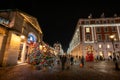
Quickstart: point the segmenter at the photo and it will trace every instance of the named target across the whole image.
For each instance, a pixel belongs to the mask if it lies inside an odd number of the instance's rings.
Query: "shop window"
[[[108,53],[108,56],[110,56],[112,60],[112,53],[110,50]]]
[[[100,51],[99,53],[100,57],[100,60],[104,60],[104,51]]]
[[[107,44],[107,48],[110,48],[110,46],[111,45]]]
[[[99,44],[99,48],[102,48],[102,46],[103,45]]]

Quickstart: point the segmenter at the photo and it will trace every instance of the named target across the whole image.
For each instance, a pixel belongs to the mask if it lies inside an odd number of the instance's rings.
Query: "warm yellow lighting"
[[[25,36],[23,35],[19,36],[22,38],[20,39],[25,39]]]
[[[90,32],[90,28],[88,28],[90,27],[86,28],[86,32],[90,33],[88,32]]]
[[[108,43],[107,48],[110,48],[110,45]]]
[[[99,48],[102,48],[102,46],[103,45],[99,44]]]
[[[11,37],[10,47],[11,45],[13,49],[18,50],[20,48],[18,47],[20,44],[20,39],[21,41],[20,36],[15,35],[17,34],[12,34]]]
[[[98,53],[100,53],[100,56],[103,56],[102,51]]]
[[[44,47],[43,52],[46,52],[47,50],[47,48],[45,48]]]
[[[115,41],[118,39],[114,38],[114,42]]]
[[[111,52],[108,52],[108,56],[111,56]]]
[[[5,34],[5,30],[1,28],[0,29],[0,34]]]
[[[108,36],[112,39],[116,36],[114,35],[113,35]]]
[[[40,50],[44,49],[43,48],[42,45],[39,46]]]

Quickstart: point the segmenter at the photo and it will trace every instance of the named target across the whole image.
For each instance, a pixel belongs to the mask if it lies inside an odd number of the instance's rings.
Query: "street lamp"
[[[112,42],[113,48],[113,60],[115,63],[115,69],[118,70],[119,70],[118,63],[116,57],[114,45],[114,42],[116,39],[114,34],[109,36]]]

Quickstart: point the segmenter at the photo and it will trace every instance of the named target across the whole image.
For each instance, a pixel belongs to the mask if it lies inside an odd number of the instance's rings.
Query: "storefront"
[[[94,51],[92,50],[94,50],[92,45],[87,45],[85,49],[86,49],[86,61],[94,61]]]

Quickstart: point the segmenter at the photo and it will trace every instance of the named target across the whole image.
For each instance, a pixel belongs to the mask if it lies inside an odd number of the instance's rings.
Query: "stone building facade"
[[[54,42],[53,48],[54,46],[55,54],[56,55],[64,55],[64,53],[61,43],[57,43],[59,42],[55,43]]]
[[[79,19],[77,24],[76,27],[76,28],[71,41],[69,45],[68,52],[70,54],[76,56],[81,56],[83,55],[86,59],[91,56],[92,59],[90,60],[92,61],[96,58],[98,57],[103,59],[107,59],[110,57],[108,56],[113,56],[114,51],[118,57],[119,55],[120,57],[120,49],[119,51],[120,47],[120,17],[114,17],[108,18],[103,17],[99,18],[93,18],[83,19]],[[114,39],[116,39],[112,42],[110,38],[110,37],[111,35],[115,35]]]
[[[36,18],[26,13],[19,10],[15,10],[17,9],[13,10],[1,10],[0,13],[0,66],[9,66],[16,65],[18,62],[18,58],[20,58],[20,62],[25,62],[27,51],[27,49],[30,43],[38,42],[42,41],[43,34],[41,30],[40,26]]]

